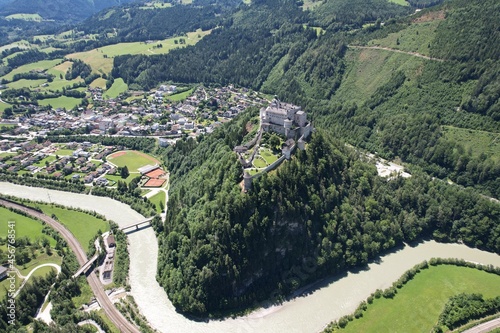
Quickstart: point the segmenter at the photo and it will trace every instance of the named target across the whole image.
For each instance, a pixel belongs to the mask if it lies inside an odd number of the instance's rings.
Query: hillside
[[[7,2],[0,7],[0,15],[7,16],[13,14],[39,14],[43,19],[50,20],[55,20],[64,22],[68,22],[81,20],[105,8],[130,3],[137,0],[101,0],[97,1],[91,0],[52,0],[48,1],[34,0],[12,0],[14,1]]]
[[[122,77],[127,83],[149,88],[167,80],[179,82],[234,83],[281,96],[282,100],[294,102],[313,112],[318,127],[327,128],[334,135],[353,144],[379,153],[388,158],[397,158],[418,165],[434,176],[449,178],[462,185],[475,186],[488,195],[500,197],[500,166],[497,157],[485,155],[477,158],[460,143],[448,139],[440,130],[444,125],[496,133],[500,132],[499,111],[499,52],[497,46],[499,24],[498,3],[492,0],[468,2],[457,0],[401,18],[367,24],[376,15],[387,17],[401,15],[401,8],[379,6],[377,11],[357,6],[329,6],[329,1],[310,12],[303,12],[292,2],[257,2],[249,8],[241,10],[220,29],[216,30],[196,46],[157,57],[116,57],[112,75]],[[332,15],[341,21],[321,20]],[[315,29],[324,29],[319,36]],[[137,65],[148,62],[145,68]]]

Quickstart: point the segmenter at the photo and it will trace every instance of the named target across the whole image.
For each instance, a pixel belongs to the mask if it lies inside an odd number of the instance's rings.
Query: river
[[[443,244],[432,241],[423,242],[414,247],[408,246],[384,256],[377,263],[371,263],[367,269],[324,280],[316,285],[315,289],[306,294],[278,306],[257,310],[246,316],[232,319],[199,322],[188,319],[175,311],[164,290],[160,287],[155,278],[157,265],[158,247],[152,228],[148,228],[129,234],[130,268],[130,277],[131,293],[143,314],[152,326],[162,332],[243,333],[259,332],[288,333],[312,333],[320,331],[330,322],[354,311],[358,304],[377,289],[387,288],[407,270],[417,264],[432,257],[459,258],[484,264],[500,266],[500,256],[457,244]],[[35,200],[57,203],[67,206],[96,211],[122,226],[139,221],[145,218],[124,204],[108,198],[29,187],[0,182],[0,193]]]

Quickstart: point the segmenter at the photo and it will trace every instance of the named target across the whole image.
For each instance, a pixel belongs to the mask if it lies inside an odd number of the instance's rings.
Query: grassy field
[[[45,214],[50,216],[54,213],[57,218],[77,239],[85,250],[88,251],[89,247],[89,242],[97,233],[100,229],[102,232],[109,231],[109,224],[106,222],[91,215],[85,213],[63,208],[56,207],[46,204],[36,204],[36,206],[42,209]]]
[[[349,323],[346,328],[339,331],[340,332],[430,332],[450,296],[460,293],[481,293],[486,298],[500,296],[500,276],[475,269],[448,265],[441,265],[421,271],[415,278],[400,289],[393,299],[380,298],[375,300],[372,305],[368,305],[368,309],[363,313],[363,317]]]
[[[95,73],[107,73],[111,72],[113,64],[113,57],[120,55],[129,54],[135,55],[140,54],[147,55],[164,54],[175,48],[184,47],[188,45],[193,45],[212,31],[203,31],[199,29],[197,31],[187,33],[187,37],[185,38],[186,44],[175,44],[176,39],[178,41],[179,37],[162,40],[151,43],[140,42],[122,43],[110,45],[84,52],[70,54],[65,57],[72,59],[79,59],[90,65]],[[162,44],[162,48],[156,48],[157,44]]]
[[[162,191],[160,191],[155,195],[148,199],[155,205],[157,213],[161,213],[162,211],[160,208],[160,202],[163,203],[163,207],[165,207],[165,193]]]
[[[47,156],[33,165],[40,167],[45,167],[46,163],[46,162],[51,163],[55,161],[56,159],[56,157],[54,156]]]
[[[118,167],[122,167],[127,166],[129,172],[138,172],[138,168],[142,167],[146,165],[153,165],[159,163],[159,161],[152,157],[148,155],[141,152],[135,151],[124,151],[125,154],[122,152],[113,153],[107,157],[108,161],[118,166]]]
[[[126,92],[128,88],[127,84],[124,82],[122,78],[119,78],[114,80],[113,84],[110,88],[110,89],[106,91],[103,95],[104,98],[114,98],[118,97],[121,93]]]
[[[53,154],[60,156],[71,156],[74,150],[70,149],[59,149]]]
[[[54,108],[65,108],[66,110],[70,110],[81,103],[81,99],[70,97],[65,96],[61,96],[57,98],[52,98],[40,100],[38,101],[39,105],[45,105],[43,106],[51,105],[53,109]]]
[[[195,88],[193,88],[183,92],[167,96],[167,99],[173,102],[181,101],[185,99],[190,96],[193,92]]]
[[[392,48],[410,52],[415,52],[426,55],[429,55],[429,47],[435,36],[435,31],[436,31],[441,20],[428,21],[430,22],[414,23],[404,30],[394,33],[392,33],[383,39],[373,40],[368,43],[368,46],[379,46]]]
[[[253,161],[253,165],[257,168],[263,168],[267,166],[267,164],[263,158],[259,156],[256,156]]]
[[[44,79],[30,80],[26,79],[22,79],[17,81],[7,84],[8,87],[12,89],[31,88],[37,88],[41,85],[47,81]]]
[[[54,60],[44,60],[33,63],[27,64],[16,68],[9,73],[1,77],[0,78],[1,79],[5,79],[9,81],[13,79],[14,74],[26,73],[30,72],[32,70],[41,70],[41,71],[50,69],[58,64],[63,60],[61,59],[56,59]]]
[[[473,157],[477,157],[483,154],[494,159],[499,162],[500,158],[500,133],[497,133],[466,129],[449,126],[443,126],[444,137],[462,145],[466,151],[471,151]]]
[[[271,164],[274,162],[278,159],[278,157],[272,153],[270,149],[264,148],[266,149],[260,149],[259,154],[260,152],[260,156],[268,163],[266,164]]]
[[[12,14],[5,17],[5,19],[9,20],[14,19],[29,21],[33,21],[40,22],[44,19],[38,14],[31,14],[20,13],[16,14]]]
[[[73,84],[83,82],[83,81],[84,80],[79,77],[72,80],[70,80],[60,79],[58,75],[56,78],[54,78],[53,82],[48,83],[47,86],[41,88],[42,91],[48,90],[57,91],[61,91],[64,87],[68,88],[72,88]]]
[[[90,82],[90,87],[95,88],[100,88],[104,90],[105,88],[106,90],[106,79],[100,78],[96,78],[91,84]]]
[[[132,173],[125,179],[121,178],[121,176],[119,175],[106,175],[105,178],[109,180],[112,183],[114,182],[115,183],[119,181],[125,181],[125,183],[129,184],[131,181],[133,179],[138,176],[139,176],[139,173]],[[113,184],[110,184],[111,187]]]
[[[426,60],[409,55],[382,50],[366,49],[354,49],[347,52],[346,57],[349,63],[346,71],[346,75],[341,85],[336,94],[336,98],[342,101],[346,101],[355,102],[361,104],[375,92],[377,88],[387,83],[391,78],[395,71],[403,71],[407,77],[412,78],[418,74]]]
[[[49,242],[51,247],[55,247],[57,241],[48,235],[42,233],[43,226],[41,222],[35,220],[25,216],[18,214],[0,206],[0,215],[5,222],[0,225],[0,237],[4,238],[8,235],[7,221],[16,221],[15,225],[16,237],[20,238],[23,237],[27,237],[33,242],[41,238],[46,238]]]

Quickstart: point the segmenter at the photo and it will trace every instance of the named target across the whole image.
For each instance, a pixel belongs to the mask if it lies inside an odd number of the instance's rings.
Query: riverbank
[[[130,278],[131,292],[138,306],[153,327],[162,332],[198,332],[209,333],[213,332],[244,333],[256,332],[297,333],[321,331],[328,323],[353,312],[361,301],[365,300],[374,290],[387,288],[407,270],[419,263],[432,257],[457,258],[485,264],[500,266],[500,256],[495,254],[470,248],[459,244],[444,244],[431,241],[423,242],[415,246],[407,246],[380,258],[377,262],[369,264],[367,269],[347,273],[341,276],[328,278],[315,285],[315,289],[280,305],[257,310],[244,317],[209,321],[193,321],[176,312],[163,289],[156,281],[158,247],[154,233],[151,227],[129,234],[130,270],[129,274]],[[0,182],[0,193],[35,200],[58,203],[63,205],[96,211],[121,226],[140,221],[145,218],[123,203],[107,198],[22,186]]]

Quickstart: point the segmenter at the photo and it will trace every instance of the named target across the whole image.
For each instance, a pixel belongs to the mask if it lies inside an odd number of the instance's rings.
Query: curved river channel
[[[295,298],[281,305],[257,310],[246,316],[233,319],[202,321],[193,321],[176,312],[163,289],[155,279],[157,264],[158,247],[154,233],[151,227],[129,234],[130,270],[131,293],[143,314],[152,326],[161,332],[246,333],[254,332],[291,333],[312,333],[320,331],[330,322],[342,316],[353,312],[360,302],[364,300],[377,289],[387,288],[407,270],[419,263],[432,257],[459,258],[484,264],[500,266],[500,256],[457,244],[443,244],[432,241],[426,241],[414,247],[408,246],[384,256],[378,262],[369,264],[368,269],[324,280],[316,285],[313,291]],[[29,187],[0,182],[0,193],[34,200],[57,203],[62,205],[96,211],[122,226],[140,221],[145,218],[123,203],[108,198]]]

